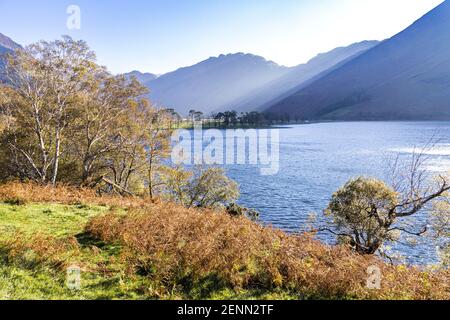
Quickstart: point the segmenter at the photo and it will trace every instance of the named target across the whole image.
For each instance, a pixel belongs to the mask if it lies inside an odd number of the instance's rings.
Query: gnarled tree
[[[333,195],[331,202],[325,211],[326,215],[333,218],[334,227],[319,228],[319,231],[327,231],[337,235],[340,240],[349,244],[358,252],[362,254],[376,254],[385,243],[398,241],[402,233],[414,236],[424,235],[429,229],[429,219],[414,219],[415,223],[406,225],[401,222],[407,218],[418,214],[441,201],[448,201],[448,192],[450,188],[450,175],[441,174],[432,179],[426,167],[428,148],[418,153],[413,153],[412,160],[403,166],[397,157],[390,169],[392,181],[392,186],[388,186],[385,182],[376,179],[361,177],[350,181]],[[450,212],[444,208],[438,214],[448,218]]]

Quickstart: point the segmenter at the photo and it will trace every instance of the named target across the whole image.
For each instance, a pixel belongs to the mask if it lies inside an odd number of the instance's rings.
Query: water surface
[[[433,151],[429,152],[430,160],[428,171],[435,172],[450,170],[450,122],[356,122],[352,123],[325,123],[291,126],[280,129],[280,172],[273,176],[262,176],[258,167],[247,165],[227,166],[227,174],[239,183],[242,195],[240,202],[245,206],[255,208],[261,212],[261,218],[263,222],[291,232],[303,230],[308,222],[310,213],[317,213],[320,220],[333,192],[351,178],[363,175],[386,179],[387,167],[387,157],[401,153],[405,158],[412,153],[415,147],[422,147],[431,140],[439,140]],[[417,263],[430,262],[436,260],[435,245],[428,242],[413,247],[398,245],[395,249],[407,257],[409,262]],[[334,236],[323,234],[319,237],[330,244],[334,242]],[[424,214],[415,218],[422,220],[427,219]]]

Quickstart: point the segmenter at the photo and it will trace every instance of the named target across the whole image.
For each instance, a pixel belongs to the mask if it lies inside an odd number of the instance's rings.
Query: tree
[[[198,111],[194,113],[194,117],[195,121],[202,121],[204,117],[204,113],[202,112]]]
[[[450,265],[450,193],[446,193],[441,201],[438,202],[434,205],[431,217],[430,225],[432,226],[432,231],[431,236],[436,242],[437,246],[439,249],[439,253],[443,266],[448,268]]]
[[[122,76],[114,76],[95,63],[95,56],[83,41],[75,41],[68,37],[52,42],[41,42],[18,51],[8,59],[7,72],[9,83],[0,90],[0,111],[3,122],[1,140],[2,179],[8,179],[14,177],[22,179],[54,184],[58,181],[76,185],[95,187],[106,181],[123,191],[130,189],[130,183],[138,186],[137,179],[142,184],[152,184],[148,178],[148,164],[151,163],[151,172],[161,156],[161,149],[167,149],[166,116],[162,117],[142,95],[148,90],[134,79],[129,80]]]
[[[169,108],[171,109],[168,109],[160,110],[165,113],[169,119],[169,128],[172,129],[173,127],[173,122],[177,123],[176,124],[177,129],[178,128],[181,120],[182,120],[181,116],[174,110],[176,109]]]
[[[361,177],[350,181],[333,195],[332,199],[326,211],[326,214],[332,216],[341,242],[348,242],[357,252],[365,254],[372,254],[376,252],[385,241],[392,241],[396,239],[397,232],[389,230],[391,223],[390,210],[398,205],[398,194],[391,188],[382,182],[375,179]]]
[[[15,124],[7,134],[4,142],[9,148],[26,178],[32,179],[44,183],[49,181],[54,185],[57,180],[62,152],[62,147],[68,134],[66,134],[76,116],[76,108],[81,94],[100,68],[95,63],[95,55],[83,41],[75,41],[68,37],[51,42],[43,41],[29,46],[23,50],[19,50],[7,59],[6,72],[8,81],[11,89],[6,91],[10,100],[8,113],[15,119]]]
[[[123,76],[113,76],[108,73],[97,74],[97,76],[80,102],[80,109],[75,128],[70,144],[78,163],[81,165],[80,184],[88,186],[95,185],[108,168],[112,152],[117,154],[119,150],[123,151],[124,136],[130,137],[133,133],[128,131],[140,129],[129,123],[131,119],[136,120],[133,106],[142,94],[148,91],[135,80],[129,81]],[[141,103],[139,108],[146,109],[150,108]]]
[[[221,169],[197,169],[192,172],[167,168],[165,163],[170,155],[171,147],[170,141],[172,122],[178,115],[173,109],[156,110],[143,95],[148,91],[134,78],[128,79],[123,76],[114,76],[95,63],[95,54],[89,50],[85,42],[75,41],[67,36],[61,40],[37,43],[17,52],[9,57],[7,66],[8,84],[0,86],[0,177],[2,181],[18,178],[23,181],[32,180],[43,184],[60,182],[78,186],[95,188],[100,192],[114,192],[124,195],[147,195],[152,199],[157,196],[166,196],[188,207],[209,207],[224,206],[238,198],[237,184],[227,178]],[[203,113],[191,110],[190,116],[201,118]]]
[[[194,126],[195,118],[195,116],[196,110],[192,109],[190,111],[189,109],[189,114],[188,114],[190,121],[191,119],[192,125],[193,126]]]
[[[95,183],[106,182],[106,191],[115,191],[121,194],[138,193],[144,193],[144,187],[143,178],[145,175],[145,153],[143,140],[144,130],[142,125],[148,103],[145,99],[137,101],[131,101],[123,120],[117,130],[111,136],[111,142],[112,150],[104,155],[105,157],[102,162],[106,167],[106,171],[97,178]]]
[[[427,224],[413,226],[414,231],[399,224],[399,220],[417,214],[429,204],[445,197],[446,192],[450,189],[450,179],[442,174],[437,178],[435,183],[424,184],[423,179],[424,175],[419,166],[413,166],[410,173],[410,178],[406,187],[400,187],[401,183],[391,187],[387,186],[384,182],[374,179],[362,177],[352,180],[334,194],[330,203],[325,213],[333,218],[335,230],[328,228],[320,228],[335,234],[349,244],[358,252],[362,254],[374,254],[379,251],[384,243],[390,241],[397,241],[401,233],[417,236],[425,234],[428,230]],[[414,157],[413,164],[418,160]]]
[[[2,112],[4,117],[12,120],[4,129],[2,139],[2,151],[11,161],[11,167],[15,167],[13,173],[17,178],[34,180],[45,183],[48,178],[48,171],[52,163],[50,142],[52,138],[51,125],[51,110],[48,105],[47,100],[48,91],[45,80],[48,72],[32,54],[32,48],[28,48],[28,51],[21,50],[16,52],[14,58],[10,55],[7,60],[6,70],[10,87],[2,87]]]
[[[221,125],[225,120],[225,114],[221,112],[218,113],[213,115],[214,119],[218,122],[216,122],[216,126],[221,126]]]
[[[158,112],[153,112],[147,113],[145,117],[143,117],[144,121],[143,125],[144,131],[143,138],[145,154],[146,182],[148,189],[148,194],[151,199],[153,199],[157,188],[162,187],[163,183],[161,176],[164,165],[161,163],[170,156],[171,149],[170,140],[172,131],[168,127],[167,125],[171,120],[163,110]]]
[[[157,110],[153,108],[148,100],[144,99],[130,101],[124,117],[120,119],[119,129],[112,137],[112,151],[108,153],[108,157],[105,160],[108,169],[105,177],[112,182],[110,186],[120,188],[119,193],[147,194],[152,200],[157,193],[157,189],[162,187],[161,173],[164,167],[163,163],[170,154],[170,140],[171,130],[168,130],[169,116],[165,110]]]
[[[236,183],[224,175],[223,169],[217,168],[210,168],[206,169],[201,167],[197,167],[192,171],[186,171],[180,168],[167,168],[164,176],[165,188],[165,194],[169,199],[179,203],[188,208],[194,207],[203,208],[210,208],[225,207],[239,198],[239,193],[238,187]]]

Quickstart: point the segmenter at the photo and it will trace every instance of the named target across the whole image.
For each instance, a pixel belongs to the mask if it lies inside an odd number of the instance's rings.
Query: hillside
[[[407,29],[328,74],[269,108],[269,111],[294,115],[304,119],[347,120],[450,120],[450,2],[446,1],[417,21]]]
[[[2,54],[6,52],[10,52],[19,48],[20,48],[20,46],[8,37],[0,33],[0,54]]]
[[[278,65],[261,57],[249,54],[237,53],[210,58],[193,66],[183,68],[161,76],[154,80],[145,83],[150,90],[150,99],[159,105],[176,109],[181,114],[186,115],[192,108],[207,114],[218,109],[227,110],[237,98],[262,86],[284,75],[290,69]]]
[[[353,44],[349,46],[337,48],[329,52],[320,54],[309,61],[305,64],[302,64],[293,68],[283,76],[260,88],[241,97],[233,103],[239,111],[249,111],[262,110],[283,99],[299,89],[300,86],[305,86],[323,73],[331,70],[347,60],[352,59],[379,44],[379,41],[364,41],[362,42]]]
[[[365,41],[345,47],[337,48],[329,52],[317,56],[307,63],[291,68],[282,67],[261,57],[243,53],[224,55],[211,58],[193,66],[182,68],[173,72],[157,77],[152,74],[144,74],[138,71],[131,72],[126,76],[133,75],[150,89],[150,99],[159,105],[176,109],[180,113],[185,115],[192,109],[198,110],[207,114],[232,109],[240,111],[250,111],[261,110],[268,106],[275,101],[279,101],[295,89],[326,71],[335,67],[341,63],[358,55],[377,45],[378,41]]]
[[[3,70],[4,66],[4,58],[6,54],[10,53],[19,48],[20,48],[20,45],[19,45],[13,41],[8,37],[0,33],[0,80],[3,78],[2,75]]]

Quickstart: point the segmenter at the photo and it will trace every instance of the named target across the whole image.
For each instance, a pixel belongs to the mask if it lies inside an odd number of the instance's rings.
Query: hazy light
[[[207,0],[76,0],[82,12],[81,30],[68,30],[66,26],[66,9],[73,1],[65,0],[0,0],[0,31],[22,44],[28,44],[42,39],[51,40],[65,34],[86,40],[97,53],[100,62],[115,72],[127,72],[135,69],[147,72],[162,73],[193,64],[209,57],[225,53],[243,52],[257,54],[281,64],[291,66],[305,62],[317,54],[341,46],[364,40],[382,40],[390,37],[404,29],[444,0]]]

